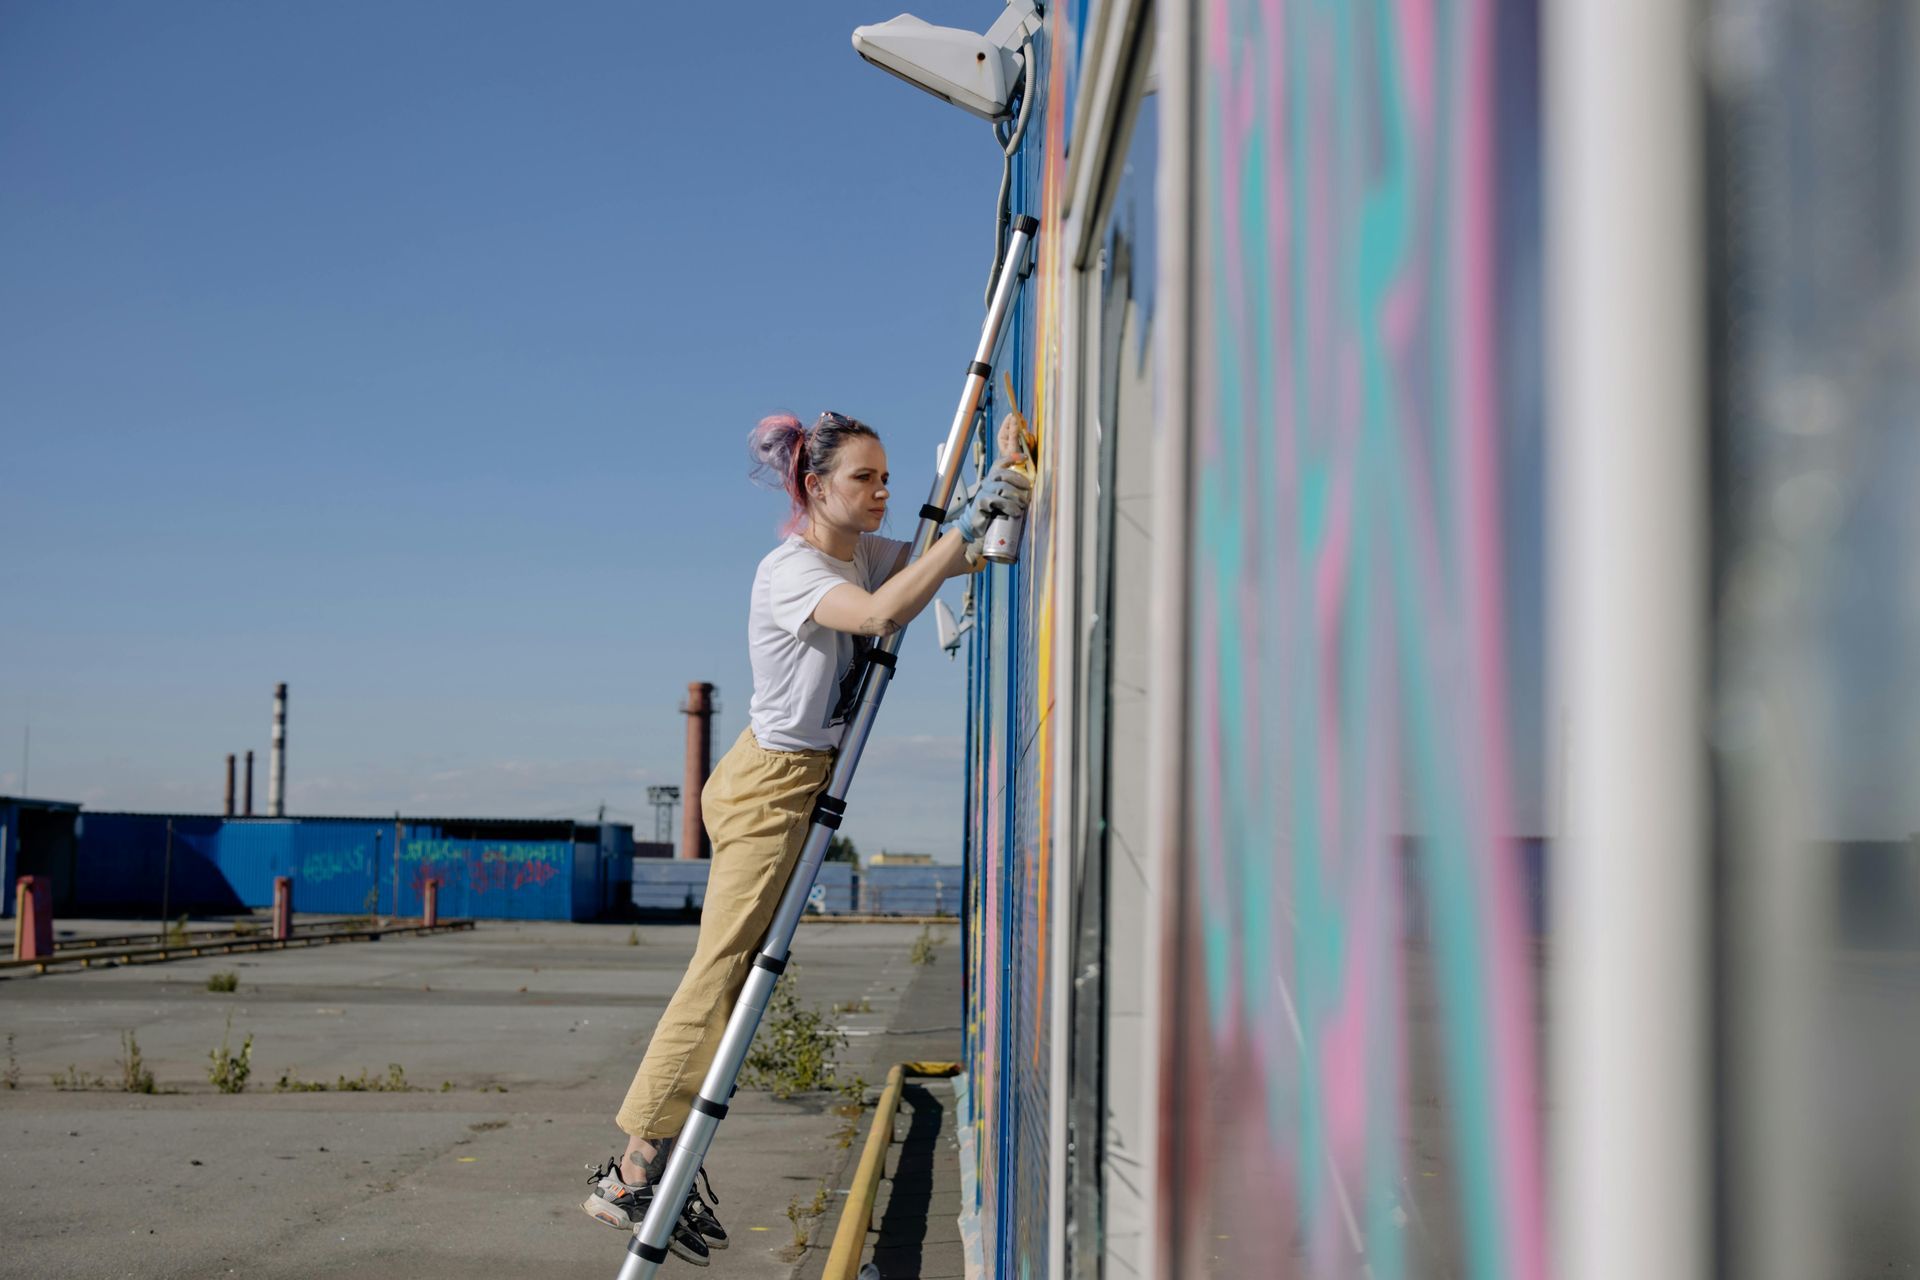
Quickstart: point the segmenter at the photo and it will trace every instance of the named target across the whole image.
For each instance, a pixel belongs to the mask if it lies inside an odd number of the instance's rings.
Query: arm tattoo
[[[892,635],[900,630],[900,625],[892,619],[876,616],[866,619],[862,626],[859,634],[879,638],[884,638]]]

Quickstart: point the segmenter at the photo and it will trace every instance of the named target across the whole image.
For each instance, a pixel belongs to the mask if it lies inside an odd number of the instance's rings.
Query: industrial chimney
[[[232,752],[226,755],[226,766],[224,816],[230,818],[235,817],[236,785],[236,757]]]
[[[276,685],[270,763],[268,807],[268,817],[284,818],[286,721],[287,685],[283,682]]]
[[[689,684],[687,701],[680,710],[688,717],[685,772],[683,790],[683,831],[679,854],[680,859],[709,858],[711,850],[702,815],[701,794],[711,768],[711,720],[714,710],[712,695],[716,687],[711,683],[693,682]]]
[[[245,752],[244,771],[243,816],[252,817],[253,811],[254,751],[250,749]]]

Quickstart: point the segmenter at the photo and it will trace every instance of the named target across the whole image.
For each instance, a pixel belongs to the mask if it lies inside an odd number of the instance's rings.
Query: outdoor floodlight
[[[974,626],[971,592],[964,607],[964,619],[957,620],[945,601],[935,597],[935,613],[936,629],[939,646],[951,660],[957,655],[961,637]]]
[[[881,23],[856,28],[852,37],[853,48],[866,62],[973,114],[991,121],[1005,118],[1023,69],[1021,47],[1039,28],[1042,11],[1030,0],[1011,0],[1000,17],[984,35],[962,29],[936,26],[906,13]]]

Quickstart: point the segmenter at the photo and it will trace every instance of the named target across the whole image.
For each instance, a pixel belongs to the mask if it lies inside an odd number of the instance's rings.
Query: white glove
[[[993,468],[955,522],[964,542],[975,543],[984,533],[989,522],[996,516],[1017,517],[1024,514],[1030,497],[1031,481],[1016,468],[1004,465]]]

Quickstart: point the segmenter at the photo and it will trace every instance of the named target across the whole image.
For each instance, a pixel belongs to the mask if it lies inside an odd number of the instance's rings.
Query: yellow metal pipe
[[[874,1201],[892,1137],[893,1124],[904,1082],[904,1064],[897,1064],[890,1069],[859,1165],[852,1181],[823,1274],[823,1280],[855,1280],[871,1221]]]
[[[893,1136],[894,1121],[906,1077],[949,1077],[960,1073],[960,1064],[950,1062],[902,1062],[890,1068],[862,1155],[851,1183],[821,1280],[856,1280],[872,1219],[873,1207]]]

